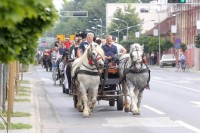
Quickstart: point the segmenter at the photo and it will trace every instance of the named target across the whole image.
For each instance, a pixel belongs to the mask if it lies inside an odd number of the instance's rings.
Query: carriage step
[[[105,84],[106,85],[108,85],[119,84],[120,80],[117,78],[118,79],[115,78],[113,79],[106,79]]]

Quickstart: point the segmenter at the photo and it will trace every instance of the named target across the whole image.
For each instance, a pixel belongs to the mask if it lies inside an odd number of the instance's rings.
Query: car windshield
[[[166,54],[168,55],[163,55],[163,59],[174,59],[175,58],[174,55],[170,54]]]

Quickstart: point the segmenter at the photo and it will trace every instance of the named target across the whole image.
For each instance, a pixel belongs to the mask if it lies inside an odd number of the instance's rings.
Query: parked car
[[[170,66],[175,67],[176,63],[176,59],[174,54],[163,54],[161,59],[160,62],[160,67],[164,68],[162,67],[166,66]]]

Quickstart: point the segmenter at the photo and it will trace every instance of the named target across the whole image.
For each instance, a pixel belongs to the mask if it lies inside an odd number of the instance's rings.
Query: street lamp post
[[[101,18],[99,19],[92,19],[96,21],[99,20],[101,24],[101,26],[102,26],[102,19]],[[102,28],[103,27],[99,27],[101,28],[101,39],[102,37]]]
[[[89,23],[92,23],[96,25],[96,29],[95,34],[97,34],[97,23],[92,21],[89,21]]]
[[[134,27],[141,26],[141,24],[136,24],[138,25],[130,26],[126,29],[130,30],[129,29]]]
[[[97,27],[105,28],[106,30],[106,34],[108,32],[107,27],[105,27],[101,25],[97,25]]]
[[[158,62],[160,65],[161,53],[160,40],[161,40],[160,33],[160,15],[158,11],[156,9],[156,13],[158,16],[158,43],[159,47],[158,45],[158,50],[159,56],[158,54],[159,58],[158,57],[159,61]],[[155,10],[154,9],[154,11],[155,11]],[[151,19],[151,21],[152,21],[152,20]]]
[[[126,35],[128,39],[128,25],[127,21],[119,19],[120,18],[113,18],[113,20],[122,21],[126,23],[127,27],[127,35]]]
[[[94,27],[91,27],[92,29],[99,30],[101,32],[100,29]],[[101,34],[103,34],[101,33]],[[98,35],[96,34],[96,35]],[[97,25],[98,26],[98,25]]]
[[[119,25],[115,23],[112,22],[114,24],[117,26],[118,30],[117,29],[118,33],[118,43],[119,41],[119,33],[120,29],[119,31]],[[111,23],[110,21],[106,21],[110,23]]]
[[[160,59],[161,55],[160,40],[160,15],[158,11],[156,9],[156,12],[158,16],[158,34],[159,48],[159,59],[158,63],[160,64],[160,61],[161,57]]]

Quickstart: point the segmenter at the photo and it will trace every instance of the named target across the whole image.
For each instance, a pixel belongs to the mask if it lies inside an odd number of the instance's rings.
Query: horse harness
[[[120,82],[120,83],[125,80],[126,80],[126,74],[131,73],[135,74],[148,72],[149,73],[149,77],[147,83],[149,83],[150,79],[150,70],[146,64],[144,65],[146,65],[146,69],[143,69],[139,71],[135,69],[130,69],[134,66],[133,62],[130,67],[126,68],[125,67],[127,66],[127,63],[129,59],[129,57],[126,57],[124,63],[124,68],[126,69],[124,69],[123,73],[124,77],[123,78]]]
[[[86,65],[82,63],[84,67],[88,68],[86,69],[94,70],[98,70],[98,72],[94,72],[86,70],[80,70],[78,69],[75,73],[74,79],[75,78],[76,78],[78,74],[84,74],[94,76],[100,76],[99,70],[97,66],[97,61],[101,59],[103,59],[101,55],[97,52],[98,53],[94,59],[91,54],[88,54],[87,56],[88,60],[88,64],[91,66],[95,65],[97,67],[93,68],[90,68],[86,66]]]

